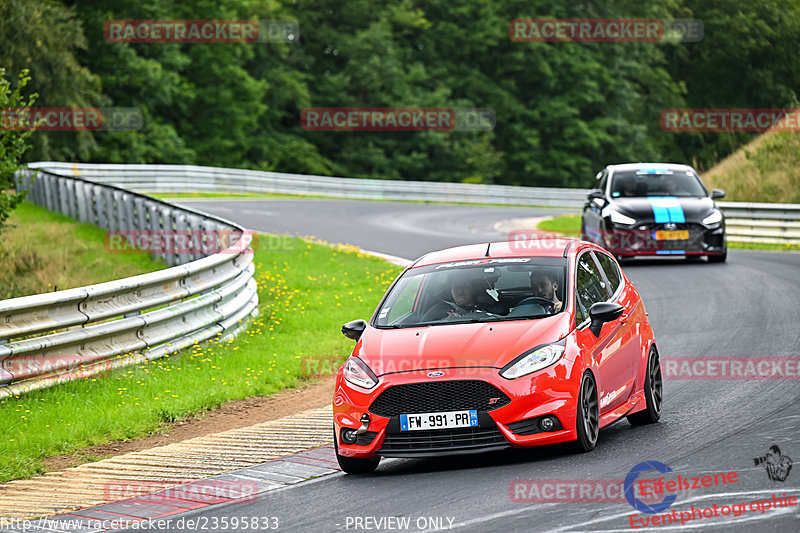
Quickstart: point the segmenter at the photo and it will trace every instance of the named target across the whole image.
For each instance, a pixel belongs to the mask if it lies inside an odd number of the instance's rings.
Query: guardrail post
[[[191,214],[187,215],[188,221],[188,225],[191,236],[190,240],[191,244],[191,249],[190,260],[197,260],[207,255],[206,251],[206,236],[203,230],[203,221],[202,217]]]
[[[162,227],[163,227],[165,237],[164,241],[173,244],[167,246],[167,249],[164,254],[164,257],[168,265],[172,266],[180,264],[178,255],[175,252],[174,238],[176,234],[177,225],[174,219],[175,211],[167,207],[162,207],[160,210]]]
[[[54,186],[53,184],[56,178],[49,175],[44,175],[42,181],[43,191],[44,195],[44,203],[43,207],[49,210],[54,212],[56,211],[54,199]]]
[[[175,225],[176,229],[173,236],[173,240],[177,252],[177,264],[184,264],[191,261],[193,257],[192,254],[186,253],[186,249],[191,246],[191,237],[192,237],[187,219],[187,215],[180,213],[175,213]]]
[[[162,216],[160,207],[155,204],[147,204],[146,207],[148,220],[148,224],[147,228],[149,232],[151,241],[157,236],[162,235],[162,223],[161,218]],[[151,246],[151,257],[154,259],[166,259],[165,254],[157,252],[155,248]]]
[[[64,178],[59,178],[57,181],[57,190],[56,188],[57,196],[57,211],[63,214],[68,215],[69,207],[68,208],[69,194],[67,188],[67,180]]]
[[[89,222],[89,215],[87,205],[87,203],[90,198],[91,192],[90,188],[91,186],[83,182],[77,182],[75,185],[75,192],[77,207],[77,217],[80,222],[85,223]]]
[[[97,201],[98,222],[100,222],[100,227],[107,231],[114,227],[114,202],[111,196],[111,190],[104,187],[99,187],[97,191]]]
[[[134,208],[133,197],[126,193],[122,193],[120,199],[121,205],[119,206],[119,210],[121,221],[120,225],[122,230],[128,232],[135,229],[134,216]]]

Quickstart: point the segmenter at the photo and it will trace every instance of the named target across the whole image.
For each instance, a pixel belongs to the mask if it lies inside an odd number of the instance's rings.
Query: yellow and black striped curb
[[[232,472],[330,443],[332,439],[332,411],[330,406],[306,411],[280,419],[127,454],[83,465],[60,472],[48,473],[31,479],[11,481],[0,486],[0,522],[16,521],[56,515],[107,503],[158,492],[170,487]],[[305,470],[283,468],[269,473],[276,484],[283,485],[336,470],[335,464],[327,457],[324,464],[331,468],[321,468],[319,473],[311,466]]]

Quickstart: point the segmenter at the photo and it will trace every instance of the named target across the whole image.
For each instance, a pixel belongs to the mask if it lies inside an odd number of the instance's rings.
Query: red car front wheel
[[[371,473],[376,469],[380,462],[381,458],[377,456],[373,458],[354,458],[340,455],[338,452],[338,437],[334,428],[334,442],[337,461],[342,470],[346,473],[351,474]]]
[[[577,437],[576,445],[577,451],[582,453],[591,451],[595,448],[599,434],[599,406],[597,396],[597,389],[594,378],[591,373],[587,371],[583,376],[578,400],[576,422]]]

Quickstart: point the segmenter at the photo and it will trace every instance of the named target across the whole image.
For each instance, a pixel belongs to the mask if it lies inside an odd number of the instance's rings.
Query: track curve
[[[736,485],[679,494],[675,509],[750,501],[781,494],[800,496],[800,471],[790,473],[785,482],[769,481],[763,466],[754,466],[753,457],[764,455],[774,443],[789,457],[800,458],[800,413],[796,413],[800,394],[800,380],[702,381],[666,381],[663,421],[653,427],[633,427],[623,420],[602,431],[596,451],[583,455],[570,455],[555,447],[484,455],[412,460],[384,460],[375,476],[333,476],[263,497],[256,502],[197,511],[204,516],[276,516],[291,531],[366,531],[356,527],[355,517],[412,517],[408,530],[511,531],[542,531],[631,530],[629,503],[520,503],[512,500],[509,488],[517,479],[622,479],[639,461],[660,460],[678,473],[695,476],[732,471],[739,473]],[[726,264],[687,263],[672,259],[627,263],[624,268],[642,294],[662,356],[800,356],[800,254],[731,250]],[[305,199],[255,200],[178,201],[260,231],[308,235],[408,258],[448,246],[506,238],[493,227],[498,220],[554,213],[535,209]],[[767,513],[749,512],[736,517],[706,519],[692,525],[706,529],[777,531],[800,529],[799,506]],[[442,517],[441,522],[414,522],[421,517]]]

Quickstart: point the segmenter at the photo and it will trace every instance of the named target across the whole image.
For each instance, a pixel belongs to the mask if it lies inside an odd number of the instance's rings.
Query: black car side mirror
[[[589,192],[587,197],[590,201],[595,199],[602,200],[604,203],[606,200],[605,195],[602,190],[598,189],[594,189]]]
[[[589,315],[591,319],[590,329],[595,336],[599,337],[600,332],[604,323],[615,320],[623,314],[624,309],[620,304],[609,302],[599,302],[592,305],[589,311]]]
[[[720,199],[725,197],[725,193],[724,190],[720,189],[714,188],[711,193],[711,199]]]
[[[342,326],[341,330],[343,335],[352,340],[358,341],[360,337],[363,333],[366,328],[367,324],[366,320],[359,319],[347,323]]]

